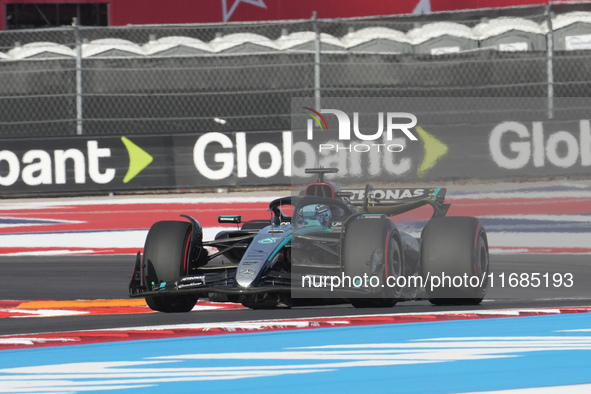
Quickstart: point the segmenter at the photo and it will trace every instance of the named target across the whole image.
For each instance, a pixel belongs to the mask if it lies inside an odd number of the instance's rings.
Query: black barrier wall
[[[288,184],[291,177],[286,166],[292,135],[288,132],[244,132],[222,133],[213,132],[196,135],[139,136],[125,137],[80,137],[45,139],[15,139],[2,141],[0,153],[0,192],[3,196],[14,195],[38,195],[46,193],[81,193],[175,189],[253,185]]]
[[[340,171],[332,179],[344,182],[362,179],[385,182],[445,181],[463,179],[509,179],[551,177],[588,176],[591,170],[591,119],[580,119],[560,122],[536,121],[504,121],[483,126],[426,126],[413,129],[419,141],[406,144],[402,151],[390,156],[362,153],[349,155],[346,161],[337,161],[331,153],[317,152],[312,144],[301,141],[293,143],[294,135],[289,131],[265,132],[215,132],[191,135],[183,134],[163,136],[77,137],[50,140],[38,139],[3,140],[0,152],[0,192],[2,196],[95,193],[150,190],[181,190],[241,186],[289,185],[294,177],[305,177],[304,168],[318,166],[339,167]]]

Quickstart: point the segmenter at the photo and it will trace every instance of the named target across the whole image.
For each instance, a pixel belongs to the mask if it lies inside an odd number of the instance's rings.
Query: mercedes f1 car
[[[130,297],[144,297],[150,309],[163,312],[186,312],[192,309],[199,298],[220,295],[225,299],[253,308],[285,307],[323,303],[352,303],[355,307],[392,306],[400,300],[415,299],[421,294],[434,304],[479,304],[484,297],[488,288],[489,258],[486,231],[478,219],[471,217],[445,217],[450,205],[444,203],[446,190],[442,188],[374,190],[370,184],[359,190],[341,190],[336,184],[324,180],[324,174],[338,172],[333,168],[313,168],[305,171],[318,175],[317,181],[308,185],[300,195],[279,198],[270,203],[271,219],[242,222],[239,215],[219,216],[219,223],[237,223],[237,228],[219,232],[213,240],[204,241],[202,228],[198,220],[188,215],[180,215],[187,220],[156,222],[148,232],[143,255],[138,251],[129,288]],[[429,205],[434,211],[418,238],[399,230],[395,222],[396,216]]]

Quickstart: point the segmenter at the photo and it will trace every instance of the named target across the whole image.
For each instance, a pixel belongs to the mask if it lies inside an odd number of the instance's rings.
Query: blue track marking
[[[517,194],[524,193],[532,193],[532,197],[539,196],[537,197],[544,196],[544,193],[553,192],[591,192],[591,187],[581,183],[577,186],[571,185],[557,185],[539,186],[527,187],[509,188],[500,190],[500,192],[505,193],[513,193]],[[453,196],[460,197],[464,195],[470,194],[470,195],[475,193],[471,190],[467,191],[460,191],[454,190]]]
[[[518,218],[491,218],[485,217],[479,218],[485,227],[488,233],[501,232],[547,233],[591,233],[591,215],[576,215],[578,220],[560,220],[540,219]],[[404,230],[422,229],[427,224],[428,220],[419,220],[421,221],[398,223],[399,229]]]
[[[56,224],[69,223],[69,221],[60,220],[44,219],[21,218],[15,217],[0,217],[0,225],[6,227],[11,226],[15,227],[19,225],[51,225]]]
[[[577,215],[581,220],[576,221],[572,220],[548,220],[517,218],[480,218],[488,232],[536,232],[569,233],[591,233],[591,216],[587,215]],[[589,221],[582,221],[588,216]]]
[[[566,315],[508,318],[321,329],[121,342],[96,345],[83,345],[0,352],[0,392],[91,392],[113,391],[150,393],[177,392],[226,393],[230,392],[261,393],[343,392],[454,393],[582,384],[591,384],[591,313]]]

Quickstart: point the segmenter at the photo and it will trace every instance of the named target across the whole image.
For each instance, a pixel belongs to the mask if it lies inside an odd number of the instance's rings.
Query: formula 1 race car
[[[220,232],[210,242],[202,239],[202,228],[197,219],[181,214],[187,221],[162,221],[154,223],[147,236],[143,256],[138,251],[129,289],[130,297],[144,297],[150,309],[163,312],[188,312],[194,307],[198,298],[219,295],[232,302],[239,302],[250,308],[266,308],[349,302],[356,307],[393,306],[401,299],[416,299],[420,290],[432,304],[479,304],[484,297],[488,288],[489,258],[486,231],[478,219],[471,217],[444,217],[450,205],[445,203],[445,188],[403,189],[374,189],[369,183],[364,189],[342,190],[335,184],[324,180],[324,174],[338,172],[336,168],[313,168],[305,172],[319,175],[317,181],[308,185],[300,195],[279,198],[269,203],[272,219],[241,222],[240,215],[219,216],[219,223],[235,223],[240,228]],[[396,216],[424,206],[432,206],[433,212],[418,239],[399,230],[394,222]]]

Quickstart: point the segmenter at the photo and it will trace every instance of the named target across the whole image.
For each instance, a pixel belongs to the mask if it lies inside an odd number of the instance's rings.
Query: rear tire
[[[351,278],[362,277],[365,273],[369,278],[376,276],[380,279],[377,289],[366,283],[376,295],[371,297],[350,299],[351,304],[357,308],[380,307],[391,307],[396,304],[403,288],[388,286],[386,281],[388,277],[398,277],[403,275],[403,263],[402,258],[403,254],[399,234],[393,222],[387,219],[361,219],[348,222],[345,239],[343,243],[343,265],[345,274]],[[372,259],[381,263],[372,268]]]
[[[188,245],[191,232],[191,223],[179,221],[161,221],[155,223],[149,231],[144,248],[144,261],[146,273],[146,282],[150,288],[163,282],[170,282],[175,280],[186,273]],[[171,296],[152,296],[146,297],[146,303],[153,310],[166,313],[187,312],[193,309],[197,301],[198,297],[194,295],[173,295]]]
[[[486,231],[478,219],[471,217],[441,217],[431,219],[423,231],[421,242],[421,274],[423,278],[430,278],[425,287],[430,303],[437,305],[477,305],[483,300],[488,289],[489,258]],[[447,286],[441,286],[444,277],[449,277],[453,279],[445,282]],[[462,277],[462,284],[459,280],[453,281],[454,277]],[[437,282],[432,281],[433,277],[438,277]]]

